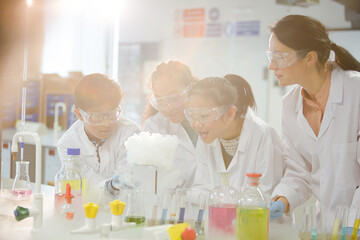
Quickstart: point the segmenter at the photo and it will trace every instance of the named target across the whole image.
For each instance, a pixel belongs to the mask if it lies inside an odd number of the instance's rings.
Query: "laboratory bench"
[[[15,239],[19,240],[26,239],[33,239],[35,240],[42,239],[46,240],[51,239],[65,239],[69,240],[76,239],[102,239],[100,233],[88,234],[73,234],[69,231],[84,226],[85,220],[84,213],[79,213],[76,219],[69,223],[68,221],[60,220],[54,214],[54,189],[52,186],[42,185],[41,190],[44,195],[43,207],[44,206],[43,226],[42,230],[35,232],[32,231],[32,223],[33,221],[31,217],[18,222],[15,219],[13,212],[15,208],[19,205],[26,207],[32,207],[32,196],[25,200],[16,198],[11,195],[12,179],[3,178],[1,182],[2,190],[1,188],[0,202],[1,206],[0,211],[0,239]],[[298,233],[291,225],[285,224],[281,224],[274,222],[270,222],[269,229],[269,240],[281,240],[298,239]],[[108,239],[120,239],[124,240],[131,239],[136,239],[140,240],[145,239],[150,239],[144,236],[144,227],[132,227],[120,231],[110,232]],[[99,210],[96,220],[96,225],[99,226],[104,223],[110,223],[111,219],[111,215],[110,212],[102,211]],[[198,240],[207,239],[206,237],[201,235],[197,237]]]
[[[61,169],[61,163],[58,155],[56,146],[59,139],[64,133],[66,131],[58,131],[58,138],[55,138],[53,129],[48,129],[47,134],[38,134],[41,140],[42,148],[42,183],[47,184],[53,182],[55,174]],[[11,147],[12,139],[16,132],[17,132],[16,128],[2,129],[2,152],[1,156],[2,160],[2,173],[4,178],[14,178],[15,174],[15,163],[11,161]],[[30,161],[29,167],[30,181],[35,182],[35,146],[34,142],[32,138],[24,138],[24,161]],[[20,161],[20,146],[19,151],[16,155],[16,161]]]

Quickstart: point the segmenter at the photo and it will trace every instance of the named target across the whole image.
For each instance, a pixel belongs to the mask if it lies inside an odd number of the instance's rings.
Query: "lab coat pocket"
[[[336,144],[332,144],[332,148],[331,152],[332,154],[331,158],[334,165],[333,177],[335,178],[335,188],[340,191],[349,190],[347,189],[353,188],[355,189],[359,184],[360,171],[360,167],[357,161],[357,151],[358,145],[357,141],[352,143]]]

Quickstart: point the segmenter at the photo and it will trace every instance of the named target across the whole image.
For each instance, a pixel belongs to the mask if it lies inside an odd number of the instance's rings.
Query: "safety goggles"
[[[160,97],[155,97],[153,94],[150,98],[150,103],[156,110],[161,111],[165,111],[173,108],[177,108],[183,106],[186,100],[189,88],[186,88],[185,90],[180,93],[174,93],[166,96]]]
[[[308,51],[309,50],[298,50],[300,51],[284,52],[270,51],[266,51],[266,55],[271,65],[271,62],[277,68],[283,68],[287,67],[291,65],[300,59],[303,58]]]
[[[222,105],[224,106],[220,106],[212,108],[188,108],[184,109],[184,113],[186,117],[187,120],[191,123],[195,121],[196,120],[203,124],[211,122],[217,120],[228,110],[230,106],[228,105]]]
[[[86,112],[81,109],[79,109],[80,111],[80,113],[85,122],[93,126],[98,126],[102,125],[106,117],[109,123],[115,123],[119,121],[121,116],[121,112],[122,112],[121,106],[119,106],[115,109],[110,111],[94,112]]]

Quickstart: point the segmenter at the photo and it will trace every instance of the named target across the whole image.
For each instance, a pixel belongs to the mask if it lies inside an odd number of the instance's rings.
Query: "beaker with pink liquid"
[[[229,181],[230,173],[219,173],[221,177],[221,185],[213,189],[210,195],[209,208],[209,235],[213,237],[218,236],[235,236],[236,209],[236,204],[239,197],[239,192],[234,188],[229,185]]]

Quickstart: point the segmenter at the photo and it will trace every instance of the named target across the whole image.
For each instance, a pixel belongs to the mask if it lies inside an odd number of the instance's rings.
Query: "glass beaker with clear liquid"
[[[16,174],[13,185],[12,190],[12,194],[17,197],[29,197],[32,193],[29,176],[29,162],[27,161],[16,161]]]
[[[229,181],[230,173],[219,173],[221,177],[221,185],[213,189],[210,195],[209,210],[209,234],[215,239],[225,235],[228,236],[235,236],[236,207],[236,203],[239,197],[239,194],[237,190],[229,185]]]
[[[137,226],[141,226],[145,224],[146,216],[145,218],[144,201],[144,190],[140,189],[129,189],[128,192],[128,198],[125,222],[132,222],[136,223]]]

